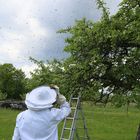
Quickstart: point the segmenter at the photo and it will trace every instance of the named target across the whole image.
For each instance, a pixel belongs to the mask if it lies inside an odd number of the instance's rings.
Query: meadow
[[[135,140],[136,135],[138,126],[140,121],[140,109],[139,111],[136,107],[132,106],[129,108],[129,112],[127,113],[125,107],[119,108],[108,106],[106,108],[97,106],[92,106],[88,104],[84,104],[83,108],[86,119],[86,121],[90,138],[92,140]],[[0,140],[11,140],[12,138],[13,131],[15,126],[15,122],[16,116],[19,112],[19,111],[7,109],[0,109]],[[59,136],[60,134],[63,123],[60,123],[59,128]],[[81,123],[77,123],[77,125],[81,125]],[[81,129],[81,133],[83,133],[82,131]]]

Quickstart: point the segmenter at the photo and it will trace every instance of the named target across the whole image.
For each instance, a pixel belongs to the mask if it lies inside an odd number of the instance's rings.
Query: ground
[[[111,106],[104,108],[105,107],[93,106],[88,104],[84,104],[83,108],[86,119],[89,135],[91,140],[134,140],[136,136],[138,126],[140,122],[140,110],[133,106],[130,106],[128,114],[125,107],[119,108],[111,107]],[[20,112],[18,111],[8,109],[0,109],[0,140],[11,140],[13,132],[15,125],[15,123],[16,115]],[[59,126],[59,134],[60,134],[62,126],[62,122]],[[83,123],[77,123],[78,127]],[[80,130],[82,134],[83,134],[82,130]]]

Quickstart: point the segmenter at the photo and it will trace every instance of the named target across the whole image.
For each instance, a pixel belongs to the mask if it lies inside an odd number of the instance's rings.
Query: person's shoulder
[[[60,112],[60,108],[51,108],[50,110],[51,114],[55,116],[56,115]]]
[[[59,108],[54,108],[54,107],[49,110],[52,112],[59,111],[61,109]]]
[[[19,121],[23,116],[26,111],[24,111],[20,112],[17,116],[17,121]]]

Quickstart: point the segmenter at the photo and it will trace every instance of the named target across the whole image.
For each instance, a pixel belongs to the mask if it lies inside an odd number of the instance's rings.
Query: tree
[[[24,93],[25,91],[25,75],[22,71],[17,69],[11,64],[3,64],[1,65],[0,66],[0,90],[2,94],[5,94],[6,98],[9,99],[20,99],[20,95]]]
[[[38,86],[45,85],[55,84],[59,86],[61,90],[62,93],[66,95],[65,92],[66,94],[65,90],[66,88],[64,82],[65,76],[64,72],[65,73],[63,65],[63,62],[55,59],[51,61],[47,61],[46,63],[42,61],[38,61],[33,58],[30,58],[30,60],[34,63],[38,65],[38,67],[35,71],[31,73],[32,77],[29,79],[28,80],[28,91],[29,91]]]
[[[134,94],[133,90],[140,84],[140,48],[140,7],[139,1],[135,0],[133,1],[125,0],[121,3],[120,8],[117,14],[113,16],[110,16],[108,11],[105,7],[102,1],[98,0],[99,8],[103,8],[103,15],[101,20],[97,22],[88,21],[84,19],[77,21],[74,26],[66,29],[60,30],[60,33],[67,33],[71,34],[65,41],[68,45],[64,47],[66,52],[70,53],[70,57],[65,61],[65,67],[67,75],[67,81],[69,84],[69,89],[73,89],[75,91],[81,89],[81,92],[85,93],[89,93],[93,95],[93,100],[95,96],[97,101],[103,100],[106,104],[109,99],[112,92],[114,96],[119,95],[128,98],[132,94]],[[99,88],[102,90],[108,87],[110,88],[105,92],[99,92]],[[134,97],[132,100],[135,101]]]

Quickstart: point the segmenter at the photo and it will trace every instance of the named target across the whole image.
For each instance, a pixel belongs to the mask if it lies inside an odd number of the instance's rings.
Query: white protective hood
[[[52,104],[56,101],[57,95],[54,89],[49,88],[51,87],[45,86],[41,86],[39,87],[34,89],[29,93],[26,95],[25,104],[26,104],[28,109],[35,110],[40,110],[49,108],[53,106]]]

